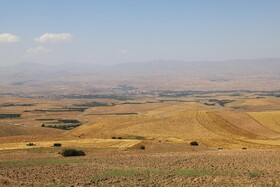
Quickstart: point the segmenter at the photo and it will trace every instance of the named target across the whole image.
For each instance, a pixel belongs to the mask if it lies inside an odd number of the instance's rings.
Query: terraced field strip
[[[280,111],[269,111],[267,112],[248,112],[248,114],[258,122],[264,126],[265,127],[277,132],[280,132]]]
[[[251,139],[247,139],[246,141],[251,143],[255,143],[263,145],[274,146],[280,146],[280,140],[265,140]]]
[[[250,133],[245,132],[240,129],[237,128],[230,123],[225,120],[221,118],[213,112],[199,111],[197,114],[196,118],[199,123],[203,126],[210,131],[214,133],[225,137],[238,138],[245,137],[249,135]]]
[[[247,138],[251,139],[279,139],[280,137],[280,133],[272,130],[272,129],[266,127],[260,123],[252,117],[247,113],[243,112],[221,112],[216,114],[226,121],[227,121],[238,129],[248,134]]]
[[[37,148],[43,148],[52,147],[54,143],[61,143],[63,148],[64,147],[84,147],[105,148],[126,148],[131,147],[141,142],[141,140],[123,140],[115,139],[117,140],[105,139],[83,139],[79,140],[73,140],[53,141],[31,142],[36,145],[34,146],[29,146],[25,145],[29,142],[11,143],[0,144],[0,150],[24,149]]]

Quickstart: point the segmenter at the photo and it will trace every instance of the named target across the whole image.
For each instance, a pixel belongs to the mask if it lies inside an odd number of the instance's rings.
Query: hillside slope
[[[245,112],[238,112],[232,111],[228,112],[222,111],[214,111],[202,110],[198,108],[188,109],[188,104],[182,104],[180,105],[176,105],[153,109],[137,115],[127,115],[121,116],[115,115],[111,115],[107,117],[100,118],[94,122],[88,123],[65,134],[67,136],[80,136],[98,138],[110,138],[114,136],[121,137],[129,137],[142,136],[148,139],[165,140],[169,140],[181,142],[197,140],[211,146],[218,145],[235,145],[240,144],[245,145],[253,140],[269,140],[276,141],[280,140],[280,133],[269,127],[264,125],[257,121]]]
[[[0,137],[12,136],[29,135],[56,135],[61,134],[65,131],[62,130],[47,128],[38,127],[28,126],[7,125],[0,125]]]

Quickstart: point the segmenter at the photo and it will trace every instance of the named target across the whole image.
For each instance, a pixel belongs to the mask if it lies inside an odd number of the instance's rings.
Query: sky
[[[139,61],[147,61],[159,59],[170,60],[197,61],[206,61],[260,58],[269,57],[280,58],[280,0],[274,0],[150,0],[0,0],[0,66],[10,65],[26,61],[52,65],[56,64],[75,63],[110,64]]]

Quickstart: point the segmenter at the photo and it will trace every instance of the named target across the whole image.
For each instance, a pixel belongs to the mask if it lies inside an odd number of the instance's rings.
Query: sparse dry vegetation
[[[203,186],[241,186],[245,184],[264,185],[280,185],[280,181],[276,175],[278,171],[278,161],[280,143],[279,116],[279,98],[275,97],[255,99],[255,94],[245,94],[216,96],[214,93],[197,97],[193,96],[180,98],[181,102],[168,96],[168,101],[161,102],[155,98],[152,103],[141,100],[128,101],[94,100],[89,99],[85,101],[72,99],[62,99],[60,103],[51,99],[18,98],[17,102],[26,104],[21,106],[14,104],[0,108],[0,113],[15,114],[20,114],[21,118],[4,118],[0,120],[0,170],[4,176],[0,180],[0,185],[18,186],[14,181],[21,181],[25,185],[77,185],[78,181],[82,185],[98,186],[103,185],[129,185],[133,184],[148,185],[184,185],[188,184]],[[80,123],[79,127],[65,131],[46,127],[50,125],[68,125]],[[72,110],[73,106],[82,107],[84,102],[89,108],[83,111]],[[35,174],[25,170],[26,166],[39,172]],[[36,175],[36,180],[30,178],[22,179],[27,175]],[[12,174],[16,166],[20,172],[16,175]],[[66,170],[74,171],[64,175],[59,174]],[[51,171],[57,175],[43,176]],[[71,158],[62,158],[57,153],[67,157],[75,156]],[[260,166],[256,163],[265,163],[265,167]],[[221,106],[217,101],[226,101]],[[214,105],[205,105],[205,103],[217,103]],[[115,102],[114,105],[101,104]],[[74,157],[81,154],[85,157]],[[30,160],[35,160],[33,165]],[[54,181],[55,176],[59,179]],[[174,93],[165,92],[170,95]]]

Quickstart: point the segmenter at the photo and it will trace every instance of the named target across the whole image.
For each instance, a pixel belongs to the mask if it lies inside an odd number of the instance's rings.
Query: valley
[[[38,186],[43,185],[68,186],[133,185],[152,185],[156,184],[166,186],[170,184],[182,185],[189,184],[203,186],[242,186],[246,184],[253,184],[257,186],[268,185],[279,185],[278,170],[272,165],[280,164],[278,159],[280,144],[280,100],[276,90],[272,96],[270,92],[238,91],[216,92],[212,91],[202,92],[155,91],[147,93],[126,95],[123,99],[105,96],[83,98],[79,97],[58,97],[54,98],[42,97],[30,97],[2,95],[0,101],[0,153],[0,184],[17,186],[26,185]],[[87,155],[83,157],[64,158],[58,153],[67,148],[83,149]],[[190,146],[191,141],[197,141],[199,146]],[[54,147],[54,143],[59,143],[62,147]],[[36,170],[38,174],[30,172]],[[258,166],[257,162],[263,163]]]

